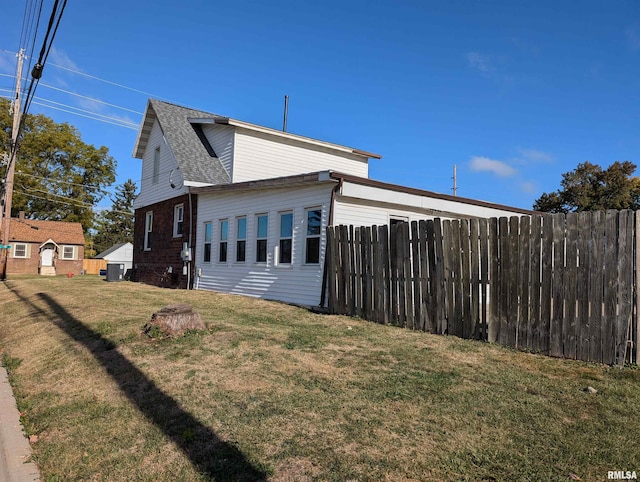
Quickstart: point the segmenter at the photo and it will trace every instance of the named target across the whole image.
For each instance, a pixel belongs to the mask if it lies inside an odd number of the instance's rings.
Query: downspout
[[[327,247],[325,244],[325,254],[324,258],[323,269],[322,281],[321,296],[319,307],[324,308],[326,300],[327,278],[328,276],[327,272],[328,266]],[[334,210],[335,198],[337,192],[341,191],[343,183],[343,179],[339,178],[337,185],[332,188],[331,194],[327,227],[333,225]],[[327,236],[325,234],[325,243],[326,244],[328,240]]]
[[[187,290],[191,290],[191,265],[194,255],[192,244],[194,225],[193,206],[192,197],[191,186],[188,187],[189,209],[189,233],[188,244],[189,252],[191,253],[190,260],[187,261]]]

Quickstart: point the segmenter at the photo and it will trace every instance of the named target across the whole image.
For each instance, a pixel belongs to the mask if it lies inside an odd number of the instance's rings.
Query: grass
[[[44,481],[71,480],[271,480],[275,481],[356,480],[571,480],[605,480],[609,470],[640,470],[640,416],[640,370],[553,359],[478,342],[414,332],[344,317],[321,315],[283,304],[207,292],[168,290],[127,282],[106,283],[94,276],[68,278],[15,277],[0,286],[0,347],[3,363],[8,369],[27,433],[38,437],[32,448]],[[190,332],[179,339],[151,338],[141,332],[153,312],[171,303],[190,303],[206,322],[207,332]],[[599,390],[595,395],[584,393],[587,385]]]

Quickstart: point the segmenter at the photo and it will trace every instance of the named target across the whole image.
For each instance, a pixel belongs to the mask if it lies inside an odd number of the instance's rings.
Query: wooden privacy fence
[[[327,228],[327,278],[328,308],[332,313],[356,316],[372,321],[431,332],[485,340],[554,356],[611,364],[638,363],[637,271],[639,215],[631,211],[623,210],[503,218],[448,220],[437,219],[370,227],[337,226]]]

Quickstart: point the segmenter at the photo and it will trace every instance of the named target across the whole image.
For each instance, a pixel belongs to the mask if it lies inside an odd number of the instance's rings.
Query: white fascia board
[[[523,214],[519,212],[488,207],[453,201],[415,194],[395,191],[344,181],[340,194],[343,196],[379,203],[399,205],[425,212],[440,213],[444,215],[458,214],[462,217],[482,217],[486,218],[515,215],[522,216]]]
[[[184,186],[189,187],[204,187],[213,185],[214,184],[201,182],[195,181],[191,181],[185,180],[184,182]]]

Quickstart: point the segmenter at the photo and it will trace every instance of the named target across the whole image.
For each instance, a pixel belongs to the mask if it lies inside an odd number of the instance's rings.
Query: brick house
[[[7,267],[7,274],[36,274],[53,276],[53,275],[70,273],[77,275],[82,273],[83,265],[85,240],[81,224],[73,222],[48,221],[25,219],[24,212],[20,212],[19,218],[11,218],[9,229],[9,243],[11,247],[8,252]]]

